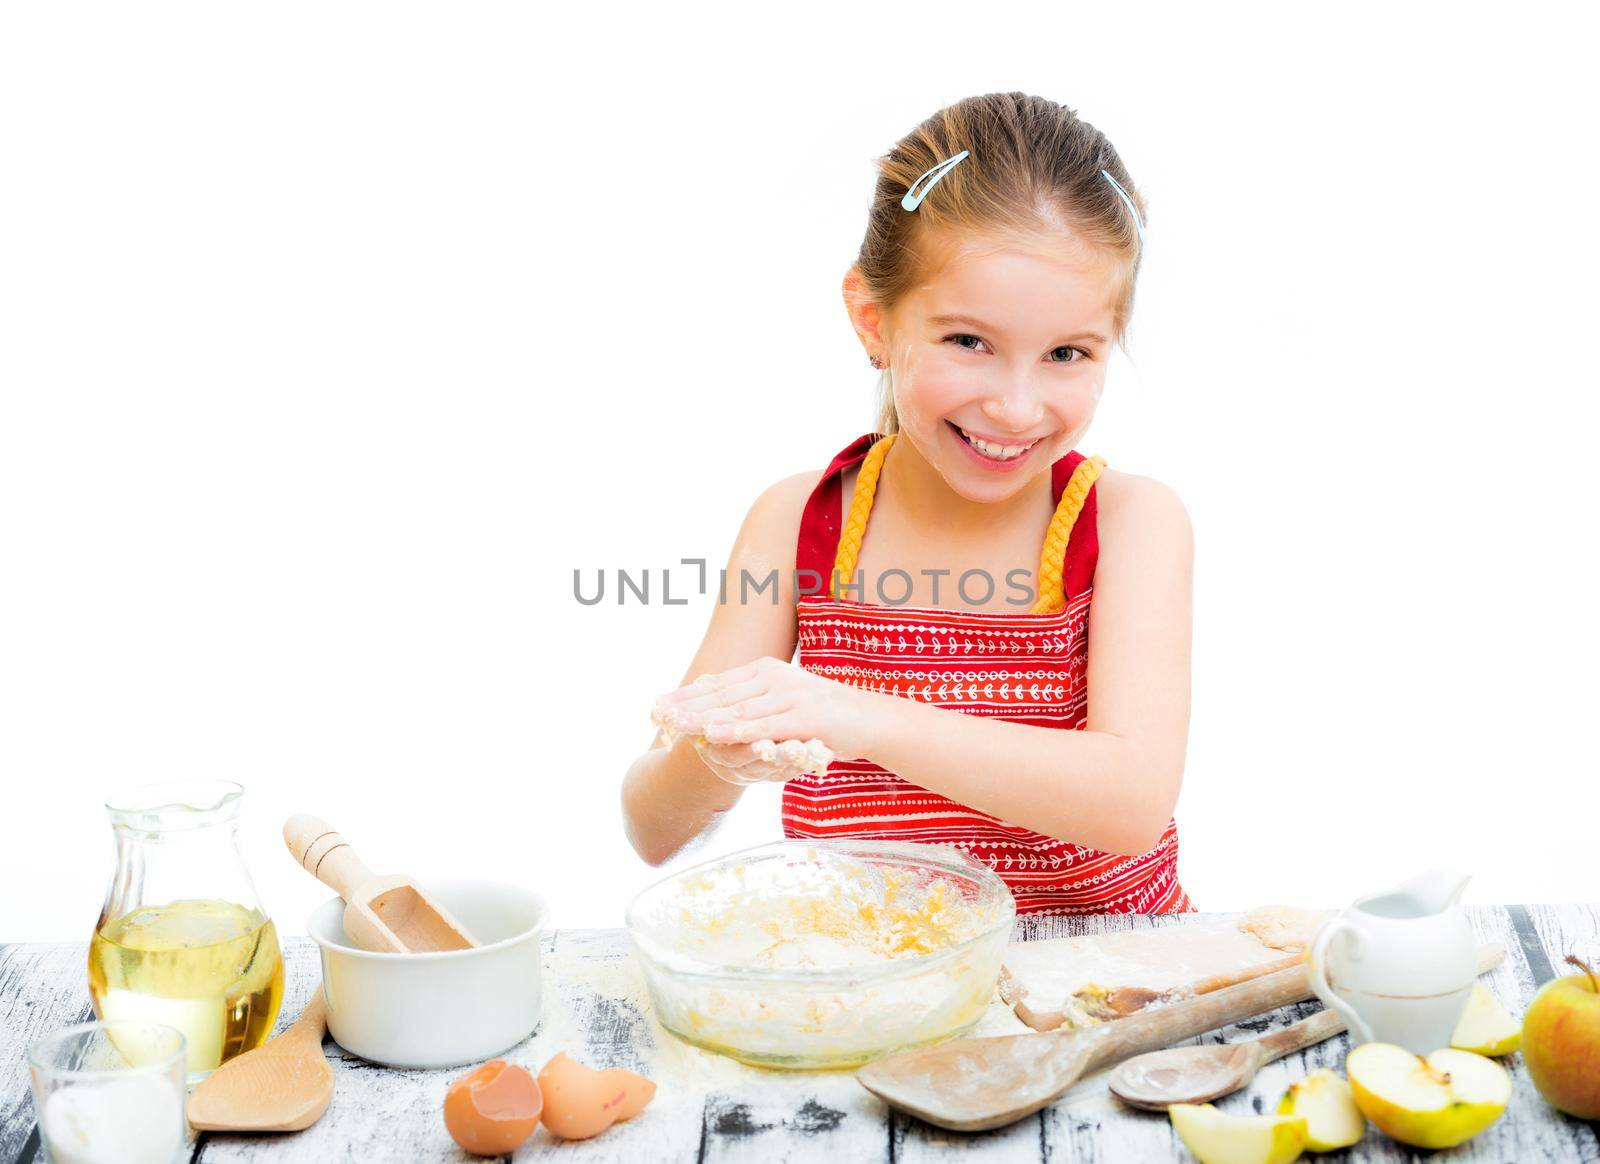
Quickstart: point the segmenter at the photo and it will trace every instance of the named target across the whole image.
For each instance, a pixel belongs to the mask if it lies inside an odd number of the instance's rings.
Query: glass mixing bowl
[[[674,1035],[699,1046],[761,1067],[838,1068],[854,1066],[893,1051],[940,1040],[973,1027],[991,1001],[1016,910],[1006,884],[989,868],[953,847],[881,841],[785,841],[743,851],[683,870],[646,888],[629,903],[626,920],[658,1019]]]

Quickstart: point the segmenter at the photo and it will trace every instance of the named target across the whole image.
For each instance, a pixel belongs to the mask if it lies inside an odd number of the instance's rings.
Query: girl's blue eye
[[[1092,358],[1091,354],[1084,349],[1063,345],[1052,350],[1052,354],[1059,352],[1078,352],[1079,359],[1074,359],[1055,360],[1051,362],[1071,364],[1081,363]],[[965,333],[955,333],[945,337],[943,342],[957,341],[957,346],[970,351],[975,349],[959,341],[971,339],[981,343],[981,338]]]

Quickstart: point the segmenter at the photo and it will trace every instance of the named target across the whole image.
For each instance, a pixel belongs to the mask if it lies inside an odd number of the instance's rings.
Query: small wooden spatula
[[[295,1022],[287,1031],[257,1048],[224,1063],[193,1090],[186,1104],[186,1116],[195,1129],[240,1132],[299,1131],[315,1123],[325,1113],[334,1092],[334,1074],[321,1049],[326,1023],[325,1000],[320,986]]]
[[[301,865],[346,900],[343,923],[348,939],[365,950],[400,952],[431,952],[466,949],[478,945],[464,927],[422,887],[403,875],[375,876],[359,859],[341,835],[321,819],[298,813],[284,824],[284,841]]]
[[[1108,1089],[1123,1102],[1142,1109],[1165,1111],[1173,1103],[1203,1103],[1231,1093],[1248,1084],[1262,1066],[1339,1033],[1347,1024],[1338,1011],[1324,1010],[1263,1037],[1231,1043],[1213,1043],[1175,1047],[1143,1053],[1121,1063],[1109,1074]]]

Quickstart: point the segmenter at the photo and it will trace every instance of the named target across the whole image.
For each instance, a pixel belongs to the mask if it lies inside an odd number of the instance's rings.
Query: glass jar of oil
[[[187,1038],[189,1079],[198,1080],[230,1058],[261,1045],[271,1033],[282,998],[284,970],[275,927],[262,910],[238,847],[236,832],[242,786],[226,781],[188,781],[148,785],[118,796],[107,803],[116,842],[116,869],[89,949],[89,987],[96,1014],[103,1020],[133,1020],[177,1026]]]

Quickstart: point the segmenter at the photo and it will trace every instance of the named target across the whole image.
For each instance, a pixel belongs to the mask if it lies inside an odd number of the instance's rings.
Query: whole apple
[[[1531,1078],[1543,1097],[1557,1109],[1584,1120],[1600,1120],[1600,983],[1588,965],[1570,954],[1565,960],[1583,972],[1554,979],[1543,984],[1528,1007],[1523,1020],[1522,1052]]]

